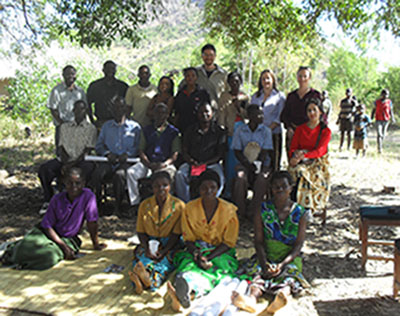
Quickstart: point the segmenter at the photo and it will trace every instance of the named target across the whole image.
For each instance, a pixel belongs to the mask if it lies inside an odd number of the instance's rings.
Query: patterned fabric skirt
[[[251,280],[251,285],[256,286],[265,293],[274,294],[284,287],[289,286],[291,289],[291,293],[295,295],[301,292],[302,289],[310,286],[302,274],[302,261],[300,257],[296,257],[292,262],[285,266],[282,272],[276,277],[269,279],[263,279],[262,274],[262,269],[258,262],[257,256],[255,253],[251,258],[240,260],[240,266],[237,272],[243,278]],[[270,240],[266,242],[266,249],[274,249],[273,253],[266,251],[268,264],[276,264],[281,262],[293,248],[281,242],[274,240]]]
[[[185,279],[188,284],[191,291],[194,291],[196,297],[201,296],[206,294],[219,284],[220,281],[226,276],[236,277],[235,273],[238,267],[238,262],[236,258],[236,254],[235,249],[231,248],[230,250],[211,260],[213,265],[209,270],[204,270],[197,265],[193,259],[193,255],[186,251],[177,252],[174,258],[174,265],[176,266],[177,274]],[[197,246],[203,249],[203,254],[208,255],[215,247],[207,244],[206,246],[204,242],[196,242],[196,246]]]
[[[288,170],[295,181],[299,179],[296,197],[297,199],[297,203],[307,209],[318,210],[324,210],[329,200],[330,190],[330,179],[328,155],[323,156],[323,157],[315,159],[310,165],[300,164],[294,167],[289,166]]]
[[[167,278],[169,274],[174,270],[173,259],[174,251],[170,251],[161,261],[154,261],[146,256],[144,248],[139,245],[134,249],[133,263],[132,267],[134,267],[140,261],[141,261],[146,270],[150,273],[151,282],[150,291],[156,291],[162,284]],[[162,238],[150,238],[151,239],[157,239],[160,243],[160,248],[162,244],[165,247],[168,241],[168,237]],[[135,284],[132,282],[133,286]]]

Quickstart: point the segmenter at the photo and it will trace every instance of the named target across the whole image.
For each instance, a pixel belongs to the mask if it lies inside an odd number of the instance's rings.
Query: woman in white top
[[[271,164],[273,170],[279,170],[282,152],[282,130],[280,118],[280,115],[285,104],[285,95],[277,89],[276,78],[272,70],[266,69],[261,72],[258,83],[258,91],[251,97],[251,104],[256,104],[262,107],[264,114],[264,120],[263,124],[271,129],[273,137],[273,155],[271,158],[272,163]]]

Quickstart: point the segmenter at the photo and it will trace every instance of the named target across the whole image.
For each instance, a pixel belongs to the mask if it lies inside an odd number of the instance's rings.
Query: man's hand
[[[106,154],[108,155],[106,156],[108,160],[111,164],[115,164],[117,160],[118,157],[116,157],[118,156],[112,153],[108,153],[110,154]]]
[[[128,155],[125,153],[121,155],[118,157],[118,162],[122,164],[126,163],[127,159],[128,159]]]

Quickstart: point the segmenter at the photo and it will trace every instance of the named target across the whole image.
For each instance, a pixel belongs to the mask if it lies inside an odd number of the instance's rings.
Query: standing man
[[[140,140],[141,129],[139,124],[133,120],[127,119],[126,115],[128,107],[122,97],[118,96],[112,101],[112,111],[114,119],[107,121],[103,126],[100,132],[95,148],[98,155],[106,157],[108,162],[100,163],[93,173],[92,178],[92,186],[96,195],[99,204],[100,200],[102,183],[105,178],[112,178],[113,187],[115,198],[115,210],[118,215],[122,215],[122,204],[124,196],[126,196],[126,170],[132,165],[127,162],[127,158],[133,158],[138,156]]]
[[[158,91],[156,86],[150,83],[149,79],[151,75],[150,69],[147,65],[143,65],[139,67],[138,74],[139,82],[136,84],[128,88],[125,99],[127,105],[130,107],[128,115],[134,120],[138,122],[142,128],[150,124],[150,119],[147,117],[146,112],[149,104],[152,98],[156,95]]]
[[[55,144],[56,148],[58,147],[60,130],[60,125],[65,122],[70,122],[74,121],[74,103],[78,100],[83,100],[86,104],[86,95],[83,89],[75,85],[76,75],[76,70],[72,65],[67,65],[63,70],[62,74],[64,81],[53,88],[48,101],[47,106],[50,110],[53,117],[53,121],[55,126]]]
[[[104,63],[103,68],[104,77],[90,83],[89,87],[87,91],[87,96],[89,108],[89,115],[91,122],[95,124],[98,129],[107,121],[113,119],[113,116],[110,110],[110,103],[112,98],[117,95],[123,97],[124,97],[129,86],[124,82],[115,78],[117,66],[113,61],[109,60]],[[97,120],[94,122],[92,111],[92,103],[94,103],[94,114]]]
[[[389,98],[389,89],[383,89],[381,93],[381,98],[375,101],[373,110],[370,117],[374,118],[375,117],[377,133],[377,141],[378,153],[382,153],[382,146],[383,142],[390,120],[395,124],[395,121],[392,102]]]
[[[203,88],[207,91],[210,96],[212,106],[214,110],[218,110],[218,100],[220,96],[227,88],[226,77],[227,79],[227,72],[215,63],[216,53],[216,48],[211,44],[207,44],[201,48],[201,56],[203,60],[204,64],[197,67],[197,71],[198,75],[197,82],[199,86]]]
[[[350,150],[351,138],[351,133],[353,129],[353,118],[357,104],[356,98],[353,96],[353,92],[351,88],[347,88],[346,91],[346,98],[342,99],[340,103],[340,112],[336,123],[339,124],[340,133],[341,133],[340,143],[339,150],[341,151],[344,141],[344,137],[347,133],[347,149]]]

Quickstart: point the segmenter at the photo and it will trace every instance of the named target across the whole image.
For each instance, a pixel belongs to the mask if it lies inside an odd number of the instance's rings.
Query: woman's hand
[[[61,248],[64,254],[64,259],[67,260],[74,260],[76,259],[75,255],[75,251],[67,245],[66,244]]]
[[[198,256],[197,259],[196,264],[201,268],[204,270],[208,270],[209,269],[213,266],[212,262],[208,261],[207,258],[207,257],[200,255],[202,256]]]
[[[277,276],[282,272],[283,266],[283,265],[279,263],[280,264],[268,264],[265,270],[264,271],[264,277],[266,277],[268,279],[273,278]]]
[[[146,257],[147,257],[152,260],[156,261],[157,259],[157,254],[155,255],[152,254],[149,248],[148,247],[145,251],[145,253]]]

